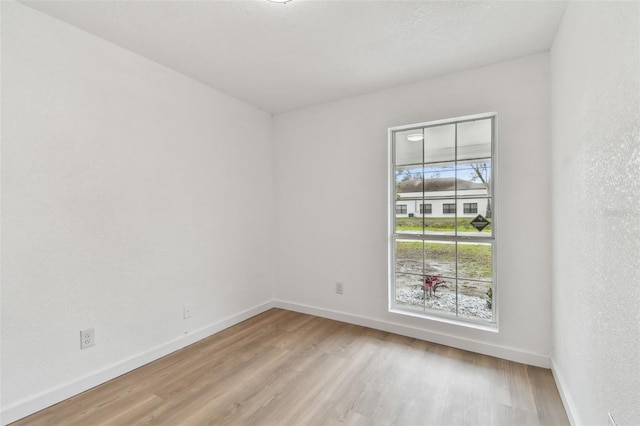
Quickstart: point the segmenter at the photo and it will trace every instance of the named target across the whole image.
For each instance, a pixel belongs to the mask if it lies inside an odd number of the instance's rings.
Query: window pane
[[[458,315],[464,317],[492,321],[492,301],[488,289],[492,287],[491,283],[468,280],[458,280]]]
[[[424,246],[425,261],[424,274],[441,276],[446,279],[452,278],[456,277],[456,242],[425,241]]]
[[[425,234],[432,235],[446,235],[448,236],[455,235],[456,225],[456,219],[455,214],[443,214],[444,204],[450,204],[454,202],[453,200],[425,200],[425,202],[431,204],[431,214],[423,214],[424,230]]]
[[[421,164],[423,161],[423,133],[421,128],[416,130],[413,130],[397,132],[394,134],[395,148],[395,162],[396,166],[417,164]]]
[[[456,227],[456,217],[455,213],[443,213],[443,211],[455,211],[455,199],[429,199],[424,202],[430,204],[432,213],[423,215],[424,229],[425,234],[440,235],[454,235]]]
[[[492,119],[481,120],[459,123],[457,129],[457,159],[459,160],[483,158],[487,158],[491,157],[491,149]]]
[[[458,213],[457,226],[458,236],[464,236],[481,237],[492,238],[492,219],[484,217],[484,213],[491,207],[491,199],[483,198],[485,199],[477,199],[478,202],[477,213]],[[459,203],[459,207],[462,206],[464,210],[464,204]],[[475,220],[480,215],[483,217]],[[459,209],[458,212],[463,211]]]
[[[424,175],[423,166],[398,166],[395,170],[396,193],[404,198],[413,196],[422,197],[423,187],[422,179]]]
[[[423,250],[424,244],[422,241],[400,240],[396,240],[395,255],[396,271],[398,272],[419,274],[422,275],[423,271]]]
[[[436,165],[425,165],[424,170],[424,203],[430,205],[430,213],[424,215],[425,233],[435,233],[443,235],[453,235],[455,227],[455,214],[443,214],[443,204],[455,204],[455,193],[456,181],[455,177],[456,171],[455,166],[450,164],[438,164]],[[450,206],[446,210],[451,211]]]
[[[451,279],[439,278],[440,283],[436,282],[435,287],[437,287],[435,290],[431,289],[427,289],[423,290],[424,296],[424,305],[426,310],[440,311],[455,314],[456,312],[456,304],[455,281]]]
[[[488,159],[483,159],[476,162],[462,162],[457,164],[456,173],[458,177],[456,194],[458,198],[458,231],[461,235],[490,237],[492,234],[492,228],[490,224],[483,228],[482,222],[485,221],[489,223],[492,221],[492,162]],[[473,220],[479,215],[483,216],[479,222]]]
[[[458,245],[458,278],[464,278],[491,281],[493,276],[493,266],[492,243],[472,243],[460,242]]]
[[[459,178],[463,180],[477,183],[478,185],[471,185],[468,187],[462,189],[485,189],[485,182],[490,182],[491,176],[491,158],[485,158],[474,161],[461,161],[457,163],[457,173]]]
[[[456,298],[454,286],[451,280],[446,280],[442,279],[429,287],[424,287],[424,279],[422,275],[414,275],[410,274],[396,273],[395,278],[396,285],[395,290],[395,305],[401,307],[413,308],[421,311],[428,310],[440,311],[455,314],[456,310]]]
[[[492,174],[492,163],[489,158],[476,162],[466,162],[458,163],[456,167],[457,183],[456,189],[458,198],[462,199],[466,199],[465,202],[473,202],[473,198],[482,197],[491,197],[492,188],[491,184]]]
[[[401,233],[422,233],[422,214],[420,211],[420,206],[423,202],[423,171],[422,166],[402,166],[395,169],[396,193],[396,232]]]
[[[455,124],[448,124],[439,126],[424,128],[424,147],[425,145],[424,159],[424,163],[443,162],[451,161],[455,160]]]
[[[395,305],[402,307],[424,308],[424,303],[422,281],[423,283],[422,275],[415,275],[399,273],[396,273],[395,278]]]

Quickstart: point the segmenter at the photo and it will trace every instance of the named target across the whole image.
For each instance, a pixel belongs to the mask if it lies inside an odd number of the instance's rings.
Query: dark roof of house
[[[435,178],[431,179],[409,179],[398,183],[397,191],[398,193],[419,192],[452,191],[456,189],[460,190],[485,189],[486,187],[484,183],[480,183],[454,178]]]

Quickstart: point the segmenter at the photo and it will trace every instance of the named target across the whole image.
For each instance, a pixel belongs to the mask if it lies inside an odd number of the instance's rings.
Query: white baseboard
[[[525,364],[545,368],[551,368],[551,359],[547,356],[507,347],[495,345],[484,342],[426,330],[396,323],[384,321],[347,313],[284,301],[278,300],[273,302],[275,307],[349,323],[419,339],[452,347]]]
[[[552,358],[551,361],[551,370],[556,383],[557,388],[564,406],[566,412],[571,425],[574,426],[582,425],[583,423],[579,419],[575,405],[571,397],[567,386],[563,376],[559,370],[557,365]]]
[[[0,413],[0,424],[4,426],[94,387],[117,377],[194,343],[270,309],[274,307],[274,303],[270,301],[206,326],[142,353],[86,376],[63,385],[52,390],[48,390],[26,400],[17,403],[4,409]]]
[[[257,306],[202,328],[113,365],[86,376],[7,407],[0,414],[0,425],[6,425],[122,375],[243,321],[275,307],[363,326],[487,355],[535,366],[550,368],[552,363],[549,357],[516,349],[494,345],[483,342],[425,330],[396,323],[383,321],[356,315],[278,300],[274,300]],[[570,400],[564,392],[560,377],[556,375],[557,371],[553,370],[562,398],[573,425],[580,424],[573,421],[570,412]]]

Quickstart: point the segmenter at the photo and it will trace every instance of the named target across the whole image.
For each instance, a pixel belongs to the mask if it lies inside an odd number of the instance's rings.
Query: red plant
[[[428,275],[424,274],[424,284],[423,289],[426,297],[427,292],[431,296],[435,296],[437,289],[441,287],[447,287],[447,281],[443,280],[441,276],[432,275]]]

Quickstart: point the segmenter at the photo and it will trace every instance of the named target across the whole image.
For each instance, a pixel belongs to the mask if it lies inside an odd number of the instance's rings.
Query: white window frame
[[[389,197],[388,246],[388,291],[389,312],[403,315],[416,317],[497,332],[499,323],[498,304],[497,249],[498,244],[497,229],[497,190],[498,175],[497,144],[497,113],[484,113],[479,114],[388,128],[389,180],[388,193]],[[397,199],[396,188],[396,178],[394,134],[398,132],[456,123],[492,118],[491,168],[491,200],[492,216],[491,220],[492,234],[490,238],[484,237],[480,240],[456,236],[447,241],[467,241],[488,242],[492,243],[492,291],[493,295],[492,306],[492,317],[491,321],[459,316],[457,312],[453,314],[434,310],[426,310],[422,311],[396,306],[395,283],[395,250],[396,240],[405,238],[407,234],[397,233],[395,221],[396,217],[395,208]],[[432,240],[434,236],[429,234],[422,234],[422,238],[416,240],[421,241]],[[456,208],[458,200],[462,200],[456,198]]]

